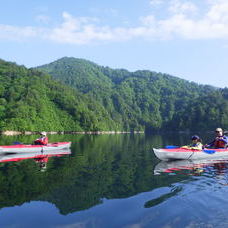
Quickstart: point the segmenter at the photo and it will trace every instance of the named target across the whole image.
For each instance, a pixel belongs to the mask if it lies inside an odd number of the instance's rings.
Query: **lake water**
[[[153,147],[158,148],[167,145],[184,145],[189,143],[190,135],[140,135],[79,135],[49,136],[49,141],[72,141],[72,148],[68,155],[50,157],[45,163],[45,167],[41,167],[39,162],[34,159],[24,159],[20,161],[6,162],[0,162],[0,227],[9,228],[45,227],[56,228],[88,228],[92,227],[107,228],[125,228],[162,227],[167,228],[176,227],[228,227],[228,161],[192,162],[185,161],[168,163],[162,162],[156,159],[152,151]],[[9,144],[16,142],[30,143],[34,140],[35,136],[2,137],[0,139],[0,145]],[[207,136],[205,142],[210,140],[213,136]]]

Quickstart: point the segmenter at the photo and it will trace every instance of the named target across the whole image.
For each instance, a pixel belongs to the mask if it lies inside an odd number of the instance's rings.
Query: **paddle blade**
[[[15,141],[17,142],[13,142],[14,145],[20,145],[24,143],[19,142]]]
[[[204,149],[203,152],[210,154],[213,154],[217,151],[214,150]]]
[[[169,149],[179,148],[179,146],[169,145],[164,148]]]

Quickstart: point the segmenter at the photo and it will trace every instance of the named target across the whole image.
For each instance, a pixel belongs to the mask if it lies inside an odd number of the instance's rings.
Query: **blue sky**
[[[124,68],[131,71],[138,70],[148,70],[165,73],[202,84],[208,84],[220,87],[228,87],[228,0],[117,0],[113,1],[97,0],[66,0],[62,1],[52,0],[19,0],[9,0],[1,2],[0,13],[0,58],[8,61],[12,61],[28,67],[32,67],[48,63],[65,56],[88,59],[100,65],[116,68]]]

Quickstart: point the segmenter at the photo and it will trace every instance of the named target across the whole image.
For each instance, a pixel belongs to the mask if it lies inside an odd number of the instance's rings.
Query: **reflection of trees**
[[[154,157],[152,151],[151,138],[143,135],[102,135],[100,136],[87,136],[81,137],[79,141],[72,145],[72,157],[54,158],[50,158],[46,172],[38,172],[35,162],[28,160],[17,163],[2,164],[0,168],[0,179],[1,183],[0,192],[0,203],[3,207],[17,205],[33,200],[43,200],[48,201],[56,205],[62,214],[66,214],[89,208],[102,202],[103,198],[113,199],[114,198],[123,198],[131,196],[141,192],[150,191],[156,188],[169,185],[182,179],[189,177],[173,176],[153,176]],[[153,141],[153,144],[159,144],[160,142]],[[157,138],[161,141],[161,136]]]
[[[179,176],[154,176],[153,174],[154,158],[151,149],[151,139],[138,135],[117,135],[113,136],[102,136],[86,137],[82,139],[85,140],[83,156],[77,156],[77,151],[75,157],[68,161],[67,166],[63,166],[64,170],[72,175],[64,176],[64,182],[60,188],[54,188],[41,199],[54,203],[60,210],[61,214],[66,214],[89,208],[102,202],[102,198],[106,198],[110,199],[117,198],[123,198],[131,196],[141,192],[149,191],[162,186],[166,186],[184,178]],[[75,148],[75,152],[79,148]],[[78,147],[81,145],[77,144]]]
[[[1,207],[11,206],[23,204],[24,202],[29,201],[36,198],[40,194],[41,194],[44,188],[44,184],[42,176],[40,172],[36,172],[33,170],[37,170],[37,166],[33,160],[29,160],[25,161],[22,161],[18,163],[11,163],[1,164],[0,171],[0,203]]]

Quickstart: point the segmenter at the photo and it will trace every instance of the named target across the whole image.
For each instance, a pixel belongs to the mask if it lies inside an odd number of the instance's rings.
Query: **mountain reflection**
[[[67,156],[43,158],[29,159],[22,159],[16,162],[11,162],[1,163],[0,168],[0,178],[1,182],[0,189],[0,200],[1,208],[5,207],[18,205],[35,200],[50,202],[58,208],[60,213],[65,215],[70,213],[87,209],[102,203],[102,199],[117,199],[130,197],[142,192],[152,191],[154,189],[165,186],[169,186],[174,183],[190,178],[186,176],[172,175],[174,176],[160,175],[154,175],[153,171],[155,166],[158,161],[154,156],[152,150],[153,146],[159,146],[164,143],[163,139],[167,141],[167,137],[158,136],[132,135],[87,135],[83,136],[53,136],[55,141],[72,141],[71,155]],[[156,200],[147,202],[144,207],[150,207],[178,193],[182,189],[178,189]]]

